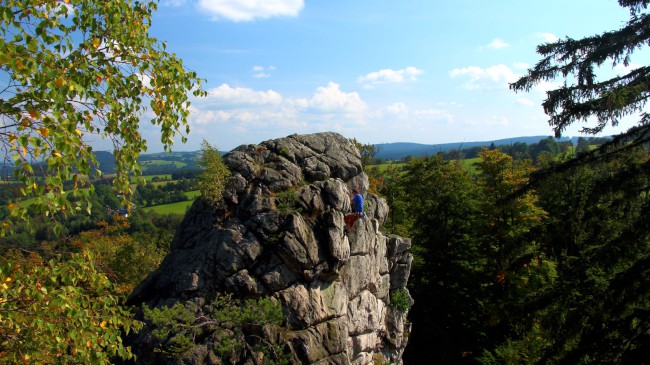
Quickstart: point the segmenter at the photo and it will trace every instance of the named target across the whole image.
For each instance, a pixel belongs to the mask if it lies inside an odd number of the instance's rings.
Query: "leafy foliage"
[[[375,162],[376,155],[380,152],[381,148],[376,145],[368,144],[364,144],[354,139],[352,141],[359,152],[361,157],[362,167],[366,167]]]
[[[278,211],[283,215],[288,215],[298,213],[300,213],[302,210],[299,203],[300,202],[298,192],[294,189],[290,189],[280,192],[275,195],[276,203]]]
[[[128,360],[133,357],[130,349],[122,345],[121,333],[139,329],[142,325],[131,317],[131,313],[119,305],[119,299],[114,293],[114,288],[106,276],[97,271],[88,253],[72,255],[69,259],[56,258],[44,263],[39,256],[33,254],[24,259],[21,253],[16,253],[12,259],[5,257],[0,265],[0,317],[0,361],[9,363],[30,362],[36,361],[43,364],[76,363],[108,364],[114,355]]]
[[[391,294],[390,301],[390,305],[395,308],[403,312],[408,312],[411,306],[411,301],[409,295],[408,290],[404,289],[396,289]]]
[[[187,125],[189,94],[205,95],[196,74],[184,68],[181,60],[165,50],[165,45],[149,35],[152,13],[157,6],[155,1],[133,2],[127,1],[74,0],[66,1],[9,0],[0,4],[0,71],[8,82],[0,93],[0,145],[7,163],[15,166],[15,177],[22,185],[22,196],[33,195],[37,197],[32,208],[40,213],[71,212],[81,208],[91,210],[87,197],[80,188],[87,185],[83,176],[99,174],[99,166],[88,142],[92,137],[110,140],[113,144],[118,174],[113,182],[120,192],[130,194],[129,175],[141,173],[137,157],[148,146],[139,131],[140,119],[149,104],[153,125],[160,127],[163,148],[170,149],[174,136],[190,131]],[[27,218],[26,208],[18,204],[8,204],[13,217]],[[71,195],[65,194],[64,181],[74,181]],[[80,199],[73,203],[71,197]]]
[[[179,302],[170,307],[149,308],[144,304],[143,309],[145,323],[153,328],[152,333],[155,340],[155,351],[161,353],[164,357],[173,358],[188,352],[200,341],[207,343],[210,349],[220,358],[227,363],[234,362],[244,353],[253,354],[257,359],[260,353],[267,364],[286,363],[287,359],[283,356],[281,348],[261,341],[261,338],[244,329],[250,327],[260,327],[269,325],[278,326],[284,321],[280,303],[269,298],[252,299],[241,301],[233,299],[231,295],[218,294],[210,305],[212,309],[210,313],[196,315],[195,304],[188,302],[184,304]]]
[[[223,162],[221,155],[217,148],[213,147],[205,139],[202,142],[200,165],[206,170],[199,176],[199,188],[201,192],[202,198],[211,204],[216,205],[221,200],[223,191],[226,185],[227,178],[232,174]]]

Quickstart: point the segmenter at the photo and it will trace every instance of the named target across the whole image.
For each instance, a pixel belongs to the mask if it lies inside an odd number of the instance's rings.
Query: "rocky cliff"
[[[391,293],[406,287],[412,259],[409,240],[395,237],[387,238],[379,230],[389,211],[383,199],[367,192],[368,178],[362,170],[359,154],[352,142],[336,133],[295,135],[254,145],[240,146],[223,157],[233,174],[219,206],[210,206],[199,199],[191,207],[174,239],[170,252],[159,268],[132,293],[128,303],[138,305],[144,303],[152,307],[168,306],[177,302],[192,302],[196,317],[210,315],[209,300],[220,292],[227,292],[241,298],[271,297],[280,302],[286,319],[285,331],[255,335],[268,337],[263,341],[282,343],[292,363],[315,364],[368,364],[377,361],[398,364],[407,342],[409,330],[405,313],[390,304]],[[197,336],[197,346],[181,358],[167,361],[176,364],[220,363],[210,350],[209,336]],[[344,214],[350,211],[350,191],[357,186],[366,200],[367,218],[359,219],[350,231],[345,227]],[[149,353],[151,337],[146,327],[133,344],[141,363],[151,361],[157,355]],[[250,359],[240,359],[240,363],[260,363],[253,353]]]

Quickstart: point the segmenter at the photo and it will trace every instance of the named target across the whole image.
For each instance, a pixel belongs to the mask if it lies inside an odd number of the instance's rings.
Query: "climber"
[[[359,192],[358,188],[354,187],[352,194],[353,195],[352,202],[353,205],[352,210],[352,214],[347,214],[344,218],[348,230],[352,229],[357,219],[360,219],[364,217],[364,200],[362,196]]]
[[[354,215],[358,218],[363,218],[364,216],[364,200],[361,194],[359,193],[358,188],[354,188],[353,190],[353,194],[354,196],[352,201],[354,206],[353,207],[353,211]]]

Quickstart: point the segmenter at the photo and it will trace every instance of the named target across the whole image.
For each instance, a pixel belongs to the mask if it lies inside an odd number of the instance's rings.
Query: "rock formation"
[[[220,205],[213,207],[199,199],[191,207],[174,239],[170,252],[157,270],[134,291],[129,299],[130,304],[158,307],[180,301],[191,301],[196,304],[197,315],[208,315],[207,302],[219,292],[229,292],[241,298],[273,297],[280,301],[286,318],[286,331],[280,336],[266,341],[282,341],[293,363],[314,364],[369,364],[380,359],[385,363],[400,364],[410,327],[403,312],[390,305],[391,292],[406,287],[412,259],[409,240],[397,237],[387,238],[378,230],[388,214],[388,207],[383,199],[368,193],[368,178],[362,170],[359,153],[352,142],[334,132],[308,135],[295,135],[254,145],[240,146],[223,157],[233,174]],[[358,220],[351,230],[345,229],[344,214],[350,211],[350,192],[353,187],[359,187],[366,200],[366,218]],[[208,352],[208,344],[198,343],[193,351],[182,359],[168,362],[189,364],[220,363]],[[145,364],[149,355],[145,351],[147,338],[146,327],[133,347]]]

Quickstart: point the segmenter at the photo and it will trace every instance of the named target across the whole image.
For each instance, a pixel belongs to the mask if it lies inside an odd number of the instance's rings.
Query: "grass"
[[[192,191],[183,193],[192,200],[154,206],[142,208],[143,211],[151,211],[155,212],[159,214],[177,214],[184,215],[187,209],[191,206],[193,202],[200,194],[200,190],[196,190]]]
[[[144,171],[146,171],[146,167],[149,166],[173,165],[177,168],[181,168],[187,166],[187,163],[179,161],[157,160],[149,160],[141,162],[141,166],[142,166]]]
[[[142,208],[142,210],[146,212],[151,211],[155,212],[159,214],[175,214],[184,215],[187,209],[193,204],[193,200],[188,201],[184,201],[175,203],[159,205],[150,207]]]
[[[477,174],[478,172],[477,168],[476,168],[475,164],[481,160],[480,156],[475,158],[465,159],[461,160],[461,166],[467,171],[471,174]]]
[[[193,190],[195,191],[184,192],[185,195],[190,199],[195,199],[199,196],[201,195],[200,190]]]
[[[145,180],[145,181],[149,182],[156,177],[162,180],[170,180],[172,179],[172,175],[170,174],[159,174],[155,175],[152,175],[142,176]]]

